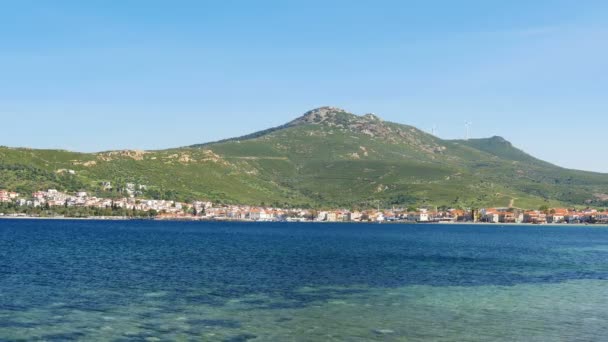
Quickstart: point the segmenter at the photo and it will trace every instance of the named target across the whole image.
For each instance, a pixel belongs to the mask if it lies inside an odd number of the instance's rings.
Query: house
[[[582,220],[585,222],[593,222],[595,221],[598,214],[598,211],[594,209],[587,209],[582,211]]]
[[[429,215],[426,209],[420,209],[422,210],[416,212],[408,213],[408,220],[410,221],[423,222],[428,222],[429,220]]]
[[[43,202],[45,201],[45,197],[46,197],[44,192],[38,191],[39,192],[34,192],[32,195],[33,198]]]
[[[228,217],[232,219],[240,220],[245,218],[246,215],[247,214],[242,211],[236,208],[234,208],[228,212]]]
[[[512,210],[508,211],[500,212],[499,217],[499,222],[502,223],[521,223],[524,221],[524,217],[523,213]]]
[[[481,216],[481,220],[484,222],[495,223],[499,223],[500,221],[500,213],[497,209],[491,208],[489,209],[482,209],[480,212]]]
[[[275,208],[265,209],[266,215],[266,219],[269,220],[274,220],[279,219],[283,216],[282,211],[279,210]]]
[[[10,202],[11,200],[11,198],[9,196],[9,192],[4,190],[0,190],[0,202]]]
[[[385,221],[385,217],[383,212],[380,212],[376,213],[375,217],[375,221],[380,222]]]
[[[391,212],[388,211],[383,213],[384,220],[389,221],[395,221],[397,220],[397,216],[392,212]]]
[[[568,211],[569,210],[560,208],[558,209],[551,210],[550,214],[547,217],[547,222],[550,223],[562,223],[566,222],[566,218],[568,215]]]
[[[497,223],[501,222],[500,221],[500,217],[498,212],[490,212],[485,215],[486,222]]]
[[[325,211],[319,211],[316,216],[315,221],[325,221],[327,218],[327,214],[329,214]]]
[[[362,216],[362,213],[358,211],[354,211],[347,214],[347,221],[360,221]]]
[[[266,220],[269,218],[267,213],[264,209],[254,208],[253,208],[249,211],[248,216],[250,220],[252,220],[256,221],[261,220]]]
[[[325,217],[325,221],[330,222],[336,222],[337,220],[337,216],[336,212],[330,211],[332,212],[327,212]]]
[[[335,211],[336,216],[336,220],[340,222],[349,221],[350,219],[350,212],[346,210]]]
[[[597,223],[608,223],[608,211],[603,211],[605,212],[598,212],[595,218]]]
[[[464,210],[453,209],[448,211],[451,218],[456,221],[462,221],[465,219],[466,213]]]
[[[524,213],[524,222],[527,223],[540,224],[545,223],[547,222],[546,217],[547,216],[545,213],[538,211],[527,211],[525,212]]]
[[[575,211],[570,211],[566,217],[565,216],[565,220],[569,223],[579,223],[583,221],[583,216],[582,214]]]

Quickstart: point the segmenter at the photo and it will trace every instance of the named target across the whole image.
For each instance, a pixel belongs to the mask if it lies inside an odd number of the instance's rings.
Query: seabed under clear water
[[[10,221],[0,221],[0,340],[91,341],[427,341],[608,341],[608,228],[561,227],[411,226],[214,223],[57,221]]]

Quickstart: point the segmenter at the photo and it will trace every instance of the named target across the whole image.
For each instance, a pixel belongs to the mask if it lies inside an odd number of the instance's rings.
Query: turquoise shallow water
[[[136,341],[187,340],[198,341],[528,341],[608,341],[608,228],[558,227],[320,224],[127,222],[0,220],[0,340],[62,341],[71,340]]]

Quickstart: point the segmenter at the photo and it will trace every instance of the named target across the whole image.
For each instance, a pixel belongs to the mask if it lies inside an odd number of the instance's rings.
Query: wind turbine
[[[466,130],[465,140],[469,140],[470,138],[470,133],[472,122],[468,121],[465,121],[465,132]]]

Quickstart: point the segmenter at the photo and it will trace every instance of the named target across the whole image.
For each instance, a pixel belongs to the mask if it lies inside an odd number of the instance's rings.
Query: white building
[[[269,219],[269,216],[265,210],[255,208],[249,211],[249,219],[257,221],[258,220],[265,220]]]

